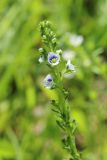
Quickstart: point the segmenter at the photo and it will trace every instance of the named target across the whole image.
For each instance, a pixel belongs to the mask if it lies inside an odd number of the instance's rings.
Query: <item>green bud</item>
[[[56,43],[56,38],[53,38],[52,41],[52,43]]]
[[[45,41],[46,39],[46,35],[43,35],[42,37]]]
[[[60,49],[55,52],[58,54],[62,54],[62,50]]]
[[[42,53],[44,52],[44,49],[43,48],[39,48],[39,52]]]
[[[54,34],[52,30],[50,33],[51,36]]]
[[[50,24],[50,22],[48,21],[46,21],[46,25],[49,26]]]

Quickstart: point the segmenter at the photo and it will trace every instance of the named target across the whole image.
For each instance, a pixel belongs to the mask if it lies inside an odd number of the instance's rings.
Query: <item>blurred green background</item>
[[[75,77],[64,81],[65,86],[70,92],[69,101],[73,117],[77,120],[78,125],[78,129],[76,133],[76,142],[78,150],[82,153],[82,160],[107,160],[107,0],[0,0],[0,160],[59,160],[67,158],[67,154],[62,147],[60,137],[63,136],[60,132],[61,132],[57,126],[55,120],[56,118],[51,110],[49,106],[49,99],[57,97],[57,93],[44,89],[42,85],[42,81],[44,77],[48,72],[47,67],[38,63],[39,54],[37,49],[42,46],[38,28],[38,24],[44,19],[52,21],[55,26],[59,40],[58,41],[58,46],[64,51],[72,51],[76,52],[71,62],[77,66],[77,72]],[[68,34],[69,35],[73,33],[84,36],[84,42],[78,47],[73,47],[69,42]]]

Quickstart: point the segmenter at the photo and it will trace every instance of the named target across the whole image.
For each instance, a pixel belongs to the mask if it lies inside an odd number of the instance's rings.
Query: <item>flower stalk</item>
[[[74,74],[75,70],[75,68],[74,66],[70,61],[66,62],[63,58],[61,49],[58,49],[57,51],[57,41],[56,36],[53,30],[51,23],[47,21],[44,21],[40,23],[40,30],[41,36],[43,43],[43,48],[41,48],[39,49],[40,53],[40,57],[45,57],[41,59],[39,59],[41,64],[41,61],[43,64],[43,60],[44,58],[44,63],[46,63],[47,64],[49,69],[50,69],[50,73],[45,77],[44,82],[44,87],[46,87],[48,89],[55,89],[57,92],[58,96],[58,100],[51,100],[52,111],[54,111],[56,115],[57,119],[56,121],[59,127],[62,129],[65,136],[62,140],[64,148],[67,150],[70,156],[69,160],[81,160],[80,157],[80,156],[77,150],[75,140],[75,131],[77,127],[76,121],[71,117],[69,104],[67,98],[68,100],[69,93],[64,89],[63,80],[65,78],[64,75],[66,73],[69,71],[71,75]]]

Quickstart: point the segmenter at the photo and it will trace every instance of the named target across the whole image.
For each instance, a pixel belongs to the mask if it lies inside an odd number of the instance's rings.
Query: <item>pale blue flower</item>
[[[66,65],[66,69],[62,71],[62,74],[64,78],[66,78],[70,79],[74,77],[76,72],[75,71],[75,66],[70,62],[72,61],[68,60]]]
[[[49,52],[48,55],[48,61],[52,67],[53,66],[58,65],[60,61],[60,55],[56,54],[52,52]]]
[[[45,78],[43,82],[45,87],[49,89],[51,89],[52,88],[54,83],[53,80],[53,78],[52,77],[49,73]]]
[[[75,66],[70,62],[72,61],[68,60],[66,65],[67,69],[71,71],[75,71]]]

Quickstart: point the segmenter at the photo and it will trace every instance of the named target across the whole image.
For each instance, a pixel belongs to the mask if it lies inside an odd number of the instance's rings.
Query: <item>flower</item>
[[[70,60],[68,59],[72,60],[75,56],[76,53],[75,52],[70,50],[67,50],[63,52],[62,57],[66,60]]]
[[[73,33],[70,37],[70,43],[75,47],[77,47],[82,44],[84,40],[83,36],[74,34]]]
[[[42,56],[38,59],[39,63],[43,63],[44,61],[44,56]]]
[[[75,66],[70,62],[72,61],[68,60],[66,65],[67,69],[71,71],[75,71]]]
[[[64,70],[62,73],[65,79],[66,78],[70,79],[73,78],[75,75],[75,66],[70,62],[72,61],[68,60],[66,65],[67,69],[68,70]]]
[[[52,88],[54,83],[53,84],[53,79],[51,75],[49,73],[45,78],[43,82],[44,82],[44,86],[49,89],[51,89]]]
[[[52,52],[49,52],[48,55],[48,61],[51,65],[52,66],[58,65],[60,61],[60,55],[56,54]]]

